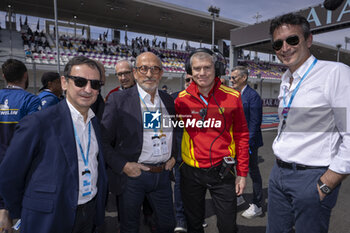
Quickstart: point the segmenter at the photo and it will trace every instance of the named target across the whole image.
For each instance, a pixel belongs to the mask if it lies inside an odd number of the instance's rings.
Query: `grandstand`
[[[43,72],[48,70],[55,71],[59,63],[61,72],[64,66],[72,56],[82,55],[98,60],[105,66],[107,74],[106,83],[102,90],[102,96],[106,94],[119,83],[115,77],[113,68],[118,60],[127,59],[133,61],[140,52],[151,51],[160,56],[165,71],[160,85],[166,84],[171,92],[182,89],[182,77],[185,71],[185,63],[192,48],[186,44],[179,49],[173,45],[170,49],[167,43],[168,35],[180,39],[209,43],[211,36],[211,19],[209,15],[198,11],[192,10],[175,5],[152,0],[142,1],[133,1],[122,3],[123,9],[118,9],[119,13],[117,19],[103,17],[115,13],[112,5],[109,12],[105,12],[102,6],[96,4],[91,1],[85,1],[84,6],[71,5],[68,1],[63,1],[58,10],[60,18],[60,25],[71,29],[75,33],[69,33],[59,28],[58,51],[56,47],[54,24],[53,19],[53,7],[45,1],[40,1],[36,4],[36,8],[31,12],[26,11],[26,6],[33,6],[30,0],[24,0],[11,7],[15,18],[15,13],[30,14],[41,18],[45,23],[45,30],[39,31],[38,25],[21,24],[21,27],[12,21],[12,30],[9,29],[10,22],[5,21],[6,29],[0,30],[0,62],[6,60],[10,53],[14,57],[24,61],[29,69],[30,79],[29,91],[36,93],[40,87],[40,78]],[[281,63],[261,61],[255,57],[251,59],[247,56],[240,56],[233,62],[233,55],[236,51],[230,51],[230,58],[226,58],[226,63],[232,67],[233,64],[249,66],[250,74],[249,83],[259,92],[267,106],[277,106],[276,98],[279,92],[280,77],[286,69]],[[223,51],[222,39],[231,39],[231,43],[237,43],[237,49],[273,53],[266,39],[262,42],[257,38],[243,34],[239,37],[233,36],[248,31],[260,31],[261,24],[264,31],[268,22],[264,22],[250,26],[241,22],[227,19],[220,17],[216,23],[215,41],[221,51]],[[105,36],[93,39],[89,34],[91,29],[89,25],[117,28],[107,40]],[[155,35],[151,43],[148,38],[135,37],[127,39],[127,30]],[[65,9],[79,10],[78,25],[76,20],[72,25],[72,16],[67,14]],[[315,53],[322,54],[323,49],[327,52],[322,55],[330,55],[331,48],[316,44]],[[2,1],[0,5],[0,10],[9,12],[8,6]],[[165,37],[165,41],[156,43],[156,35]],[[125,43],[121,41],[120,30],[125,30]],[[76,33],[77,28],[83,29],[81,33]],[[248,42],[236,41],[231,38],[236,38]],[[225,74],[230,74],[228,65]],[[0,79],[0,86],[4,84],[4,80]],[[343,51],[341,57],[347,55]],[[130,17],[134,14],[138,17]],[[260,33],[254,33],[257,37]],[[126,8],[129,13],[125,14]],[[191,25],[186,24],[191,21]]]

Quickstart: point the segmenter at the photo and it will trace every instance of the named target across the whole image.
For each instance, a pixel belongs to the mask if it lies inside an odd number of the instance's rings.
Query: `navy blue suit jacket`
[[[22,218],[21,233],[54,233],[71,232],[73,228],[78,200],[79,186],[77,152],[71,115],[66,101],[61,101],[59,104],[25,117],[17,126],[14,136],[8,148],[4,159],[0,167],[0,195],[4,198],[5,204],[13,218]],[[102,151],[100,129],[95,116],[92,121],[99,147],[98,164],[98,176],[96,200],[96,217],[95,222],[98,226],[103,223],[107,191],[107,178]]]
[[[110,95],[106,103],[103,117],[101,122],[102,126],[103,138],[105,152],[106,154],[105,159],[107,163],[107,169],[110,185],[111,192],[119,194],[123,191],[126,179],[126,176],[123,172],[123,168],[127,162],[137,162],[142,151],[143,139],[143,124],[139,93],[137,89],[137,84],[132,87],[122,91],[114,92]],[[162,91],[158,91],[159,95],[169,114],[170,115],[175,115],[174,104],[173,97]],[[175,136],[173,136],[173,150],[172,155],[176,154],[175,141]]]
[[[262,112],[262,101],[258,93],[254,90],[248,85],[247,85],[241,97],[243,105],[245,115],[248,126],[249,132],[249,144],[250,148],[252,148],[256,149],[262,146],[263,146],[262,133],[261,134]]]

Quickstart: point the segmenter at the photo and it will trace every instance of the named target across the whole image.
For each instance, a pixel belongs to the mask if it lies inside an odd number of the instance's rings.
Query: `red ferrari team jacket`
[[[249,134],[241,100],[240,93],[233,89],[222,85],[219,78],[215,78],[215,85],[206,97],[200,95],[196,83],[192,82],[190,86],[185,90],[179,93],[178,97],[175,101],[175,107],[178,120],[176,127],[184,128],[181,146],[182,160],[190,166],[200,168],[207,168],[219,165],[222,161],[223,157],[228,156],[235,158],[237,162],[236,169],[238,176],[247,176],[249,161]]]

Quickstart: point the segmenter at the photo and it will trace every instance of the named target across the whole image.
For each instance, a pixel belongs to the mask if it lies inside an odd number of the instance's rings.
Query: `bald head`
[[[116,75],[123,89],[126,89],[132,87],[135,83],[135,81],[133,75],[133,66],[131,62],[127,60],[121,60],[119,61],[118,61],[115,67]]]
[[[142,66],[139,64],[143,62],[141,61],[147,61],[151,60],[157,63],[157,66],[162,67],[162,64],[160,58],[158,56],[151,52],[144,52],[137,56],[136,61],[136,67]]]
[[[157,89],[160,81],[163,74],[162,65],[161,61],[158,56],[151,52],[145,52],[136,57],[136,66],[134,70],[134,76],[139,86],[152,96],[154,96],[155,92]]]

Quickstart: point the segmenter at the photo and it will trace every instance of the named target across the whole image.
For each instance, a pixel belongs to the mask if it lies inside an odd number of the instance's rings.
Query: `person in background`
[[[57,72],[45,72],[42,76],[41,81],[43,86],[42,87],[39,91],[43,91],[37,96],[39,97],[41,101],[42,109],[44,109],[48,107],[56,104],[59,103],[60,99],[62,95],[62,90],[60,76]]]
[[[261,130],[262,116],[262,101],[258,93],[248,85],[248,80],[249,72],[247,68],[243,66],[238,66],[233,68],[230,78],[234,89],[238,90],[241,94],[242,103],[249,131],[249,173],[252,180],[253,186],[253,199],[251,204],[249,208],[242,213],[242,216],[249,219],[262,215],[262,197],[263,199],[262,190],[262,180],[258,163],[258,148],[263,146],[263,142]],[[245,202],[243,196],[237,196],[237,207]]]
[[[7,149],[12,139],[15,129],[15,128],[22,118],[41,109],[40,99],[36,96],[26,91],[29,81],[28,72],[24,63],[15,59],[7,59],[2,65],[3,78],[6,80],[7,84],[6,88],[0,90],[0,110],[2,114],[0,114],[0,165],[3,160]],[[0,230],[12,232],[12,220],[7,209],[6,208],[2,198],[0,196]]]
[[[119,61],[118,61],[115,67],[115,69],[116,75],[119,81],[120,85],[114,89],[113,89],[109,92],[105,98],[105,101],[107,101],[109,97],[112,93],[120,90],[124,90],[129,88],[135,85],[135,81],[133,73],[133,64],[128,60],[121,60]]]

